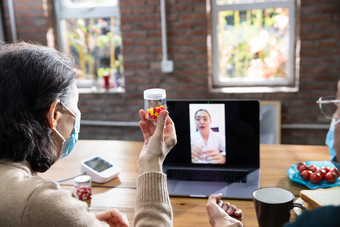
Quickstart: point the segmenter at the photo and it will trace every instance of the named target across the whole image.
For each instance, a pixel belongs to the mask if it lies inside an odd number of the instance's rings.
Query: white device
[[[105,160],[101,157],[97,156],[90,158],[81,162],[81,171],[86,173],[87,175],[91,176],[93,182],[100,183],[105,183],[118,176],[121,171],[121,168]]]

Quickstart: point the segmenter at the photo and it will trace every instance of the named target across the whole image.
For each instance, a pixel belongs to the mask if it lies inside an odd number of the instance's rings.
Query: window
[[[212,50],[213,88],[220,88],[234,92],[253,91],[265,92],[268,91],[296,91],[297,87],[297,79],[298,75],[296,62],[298,58],[296,54],[297,46],[297,42],[295,36],[295,0],[212,0]]]
[[[75,59],[78,72],[77,85],[80,92],[104,92],[108,91],[119,92],[124,91],[124,72],[122,50],[122,43],[120,25],[120,18],[118,0],[55,0],[56,15],[58,23],[58,36],[59,46],[63,52],[71,54]]]

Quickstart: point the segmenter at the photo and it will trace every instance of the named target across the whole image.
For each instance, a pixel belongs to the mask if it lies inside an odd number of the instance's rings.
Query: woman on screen
[[[210,128],[212,120],[210,115],[208,111],[204,109],[200,109],[195,112],[194,118],[196,127],[196,132],[192,133],[191,140],[191,153],[192,163],[210,163],[221,164],[225,163],[226,148],[225,141],[225,136],[219,133],[214,131]]]

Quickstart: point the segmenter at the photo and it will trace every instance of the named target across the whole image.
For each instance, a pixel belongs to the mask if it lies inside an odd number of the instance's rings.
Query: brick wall
[[[17,33],[17,39],[27,41],[39,43],[44,45],[48,45],[47,38],[47,34],[50,28],[51,32],[55,32],[55,17],[53,5],[52,1],[38,0],[17,0],[13,1],[14,11]],[[8,5],[8,1],[2,0],[0,3],[4,21],[4,30],[6,41],[12,41],[13,39],[11,32],[10,21],[9,16]]]
[[[167,20],[168,58],[174,61],[174,73],[168,74],[161,73],[160,62],[162,58],[160,12],[159,0],[120,0],[120,7],[124,49],[126,92],[122,94],[81,94],[79,103],[83,120],[125,121],[138,121],[138,109],[143,107],[142,90],[152,87],[161,87],[167,89],[167,98],[254,98],[262,100],[280,100],[282,104],[282,144],[323,144],[327,129],[301,129],[285,127],[294,124],[329,124],[326,120],[322,117],[315,102],[318,97],[325,95],[334,95],[336,90],[336,84],[339,79],[340,63],[340,1],[330,0],[301,0],[300,22],[301,52],[299,91],[292,93],[251,93],[239,94],[213,93],[209,91],[209,76],[207,38],[209,27],[206,5],[206,0],[166,0]],[[15,12],[17,19],[18,38],[24,40],[32,40],[46,44],[46,33],[49,27],[53,27],[54,19],[51,0],[15,0]],[[138,127],[97,127],[82,125],[80,138],[142,140],[141,134]],[[7,41],[11,40],[6,1],[1,1],[4,15],[6,37]]]

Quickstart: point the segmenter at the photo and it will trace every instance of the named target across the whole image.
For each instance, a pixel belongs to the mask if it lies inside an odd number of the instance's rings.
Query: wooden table
[[[66,178],[76,175],[80,173],[80,161],[88,158],[92,156],[99,155],[121,167],[122,171],[118,178],[104,184],[92,184],[93,195],[89,209],[94,212],[101,211],[111,208],[116,208],[127,214],[131,227],[133,224],[133,220],[136,186],[136,180],[138,173],[137,159],[142,146],[142,142],[97,140],[80,140],[75,147],[75,150],[67,157],[57,162],[46,172],[39,175],[45,178],[53,180]],[[293,182],[287,177],[286,172],[290,166],[297,162],[313,160],[318,161],[325,160],[329,160],[328,148],[324,146],[282,145],[260,145],[260,166],[261,170],[260,179],[260,187],[267,187],[272,186],[284,188],[298,196],[301,189],[308,189],[304,186]],[[171,197],[171,201],[174,214],[174,227],[203,226],[210,226],[205,207],[207,199]],[[244,214],[244,226],[248,227],[257,226],[257,221],[252,200],[227,200],[242,210]],[[62,188],[73,190],[73,179],[60,183]],[[295,218],[293,214],[291,220]]]

